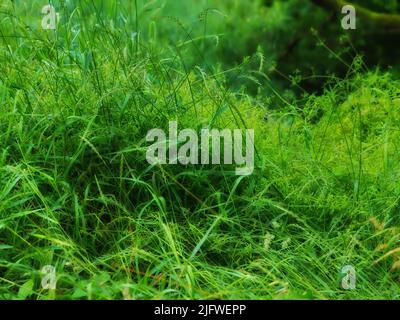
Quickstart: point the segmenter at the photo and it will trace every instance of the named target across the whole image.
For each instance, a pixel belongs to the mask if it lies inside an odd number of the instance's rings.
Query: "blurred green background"
[[[398,72],[399,42],[400,28],[383,28],[362,18],[358,18],[356,30],[342,30],[340,22],[343,16],[339,11],[324,8],[309,0],[204,0],[188,1],[156,0],[152,1],[94,0],[89,1],[61,0],[52,2],[60,16],[60,29],[66,32],[73,31],[77,33],[80,28],[93,28],[93,34],[101,37],[101,33],[112,32],[137,35],[139,43],[156,50],[158,54],[169,57],[172,51],[178,50],[188,68],[199,66],[207,71],[230,70],[227,77],[231,87],[238,90],[244,87],[253,94],[269,92],[272,87],[286,90],[285,94],[288,99],[302,92],[298,85],[308,92],[319,91],[331,76],[344,77],[356,56],[362,56],[367,68],[378,66],[382,68],[397,67],[392,72]],[[16,13],[31,29],[40,29],[41,15],[40,11],[45,2],[38,0],[29,1],[17,0],[12,2]],[[395,0],[385,1],[370,0],[366,1],[353,1],[377,13],[400,13],[400,3]],[[76,12],[77,7],[86,18],[84,22]],[[3,17],[3,24],[11,23],[11,18]],[[84,49],[82,43],[73,50]],[[100,18],[101,23],[92,23]]]

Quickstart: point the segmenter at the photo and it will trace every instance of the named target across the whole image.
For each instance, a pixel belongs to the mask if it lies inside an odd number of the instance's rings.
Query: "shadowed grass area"
[[[231,90],[228,80],[249,74],[242,72],[243,65],[225,71],[206,65],[193,67],[186,61],[184,45],[175,43],[161,48],[150,39],[141,39],[128,22],[125,28],[114,26],[115,21],[95,12],[101,8],[76,0],[76,8],[57,31],[45,31],[33,26],[29,28],[15,13],[16,8],[4,4],[0,41],[0,297],[15,299],[294,299],[334,299],[399,298],[400,236],[398,215],[400,194],[399,180],[400,84],[389,72],[366,70],[358,57],[350,67],[345,79],[332,78],[321,95],[306,95],[291,102],[276,90],[274,106],[267,97],[248,95],[245,90]],[[208,165],[180,165],[150,166],[146,160],[146,133],[153,128],[167,129],[169,120],[177,120],[180,128],[253,128],[255,132],[255,170],[251,176],[236,176],[232,166]],[[341,288],[341,268],[350,263],[357,271],[357,290],[346,291]],[[54,265],[57,273],[57,290],[46,290],[41,287],[41,268],[45,265]],[[127,15],[132,8],[102,8],[110,17]],[[186,33],[188,44],[201,57],[201,47]]]

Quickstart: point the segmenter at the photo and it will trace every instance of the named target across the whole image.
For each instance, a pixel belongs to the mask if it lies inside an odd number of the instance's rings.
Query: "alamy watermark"
[[[43,6],[41,11],[44,16],[41,23],[42,29],[49,30],[54,30],[57,28],[57,24],[59,20],[59,15],[56,11],[55,7],[50,4]],[[355,30],[356,28],[356,8],[351,5],[346,5],[342,7],[341,13],[345,15],[341,21],[341,25],[343,29],[348,30],[350,29]]]
[[[238,129],[231,130],[227,129],[220,130],[216,129],[202,129],[199,137],[198,133],[192,129],[183,129],[178,134],[178,125],[176,121],[170,121],[169,125],[168,140],[166,133],[161,129],[152,129],[146,134],[146,142],[155,142],[147,148],[146,157],[149,164],[177,164],[178,162],[183,165],[191,164],[195,165],[200,164],[235,164],[238,166],[235,170],[236,175],[250,175],[254,169],[254,129],[248,129],[244,130],[245,136],[245,140],[243,139],[242,130]],[[221,154],[221,139],[223,139],[223,157]],[[245,154],[243,154],[243,145],[245,145]],[[210,160],[210,145],[212,149]]]
[[[342,9],[342,14],[345,14],[341,21],[341,25],[343,29],[348,30],[350,29],[355,30],[356,28],[356,9],[354,6],[350,5],[344,5]]]
[[[43,289],[47,289],[48,290],[50,289],[55,290],[56,288],[56,281],[57,283],[56,274],[56,270],[54,266],[50,265],[45,265],[41,270],[42,277],[41,280],[41,284]]]
[[[356,289],[356,272],[355,268],[351,265],[346,265],[341,269],[341,273],[343,276],[341,280],[341,285],[344,290],[352,290]]]
[[[41,23],[42,29],[49,30],[55,30],[57,27],[57,23],[59,19],[59,15],[56,11],[53,5],[47,4],[49,5],[45,5],[42,9],[42,14],[46,15],[42,18],[42,21]]]

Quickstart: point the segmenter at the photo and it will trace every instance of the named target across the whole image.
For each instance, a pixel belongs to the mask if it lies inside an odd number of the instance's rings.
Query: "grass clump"
[[[399,264],[398,178],[400,157],[398,149],[400,95],[399,82],[388,73],[379,71],[355,72],[352,77],[331,83],[322,94],[272,107],[269,100],[228,89],[228,73],[196,67],[188,68],[183,54],[177,50],[157,50],[125,30],[116,28],[96,16],[86,18],[82,7],[73,17],[81,22],[80,29],[62,29],[53,34],[27,29],[17,19],[16,37],[10,38],[1,33],[0,74],[0,292],[1,298],[66,299],[185,299],[398,298]],[[255,128],[257,154],[255,172],[249,177],[235,176],[231,168],[223,166],[150,166],[145,159],[147,130],[154,128],[167,128],[169,120],[177,120],[181,128]],[[340,269],[348,263],[357,269],[357,290],[346,291],[340,287]],[[57,290],[44,290],[40,284],[40,270],[45,265],[56,266]]]

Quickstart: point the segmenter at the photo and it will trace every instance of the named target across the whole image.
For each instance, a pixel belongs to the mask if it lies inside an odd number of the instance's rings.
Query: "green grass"
[[[284,94],[276,92],[278,104],[272,105],[269,98],[229,88],[229,77],[237,77],[241,67],[226,71],[205,64],[200,68],[186,63],[185,45],[201,59],[202,47],[182,29],[186,44],[172,42],[170,46],[158,45],[155,40],[131,36],[141,22],[131,16],[123,26],[120,21],[129,8],[103,9],[110,17],[95,14],[97,7],[88,2],[75,1],[80,9],[63,18],[64,23],[56,32],[39,30],[40,18],[28,28],[16,11],[40,12],[40,3],[32,0],[32,8],[7,2],[1,6],[0,58],[0,297],[4,299],[320,299],[399,299],[399,250],[400,148],[400,82],[388,73],[360,68],[359,59],[349,66],[348,78],[330,81],[322,95],[306,95],[292,103],[287,101]],[[173,119],[178,119],[179,127],[199,129],[208,125],[217,128],[251,128],[255,130],[257,154],[255,172],[249,177],[238,177],[230,166],[149,166],[145,158],[146,148],[145,135],[150,128],[166,128]],[[352,264],[357,272],[357,288],[348,292],[340,287],[341,267]],[[40,269],[45,265],[54,265],[57,272],[56,291],[42,289]]]

